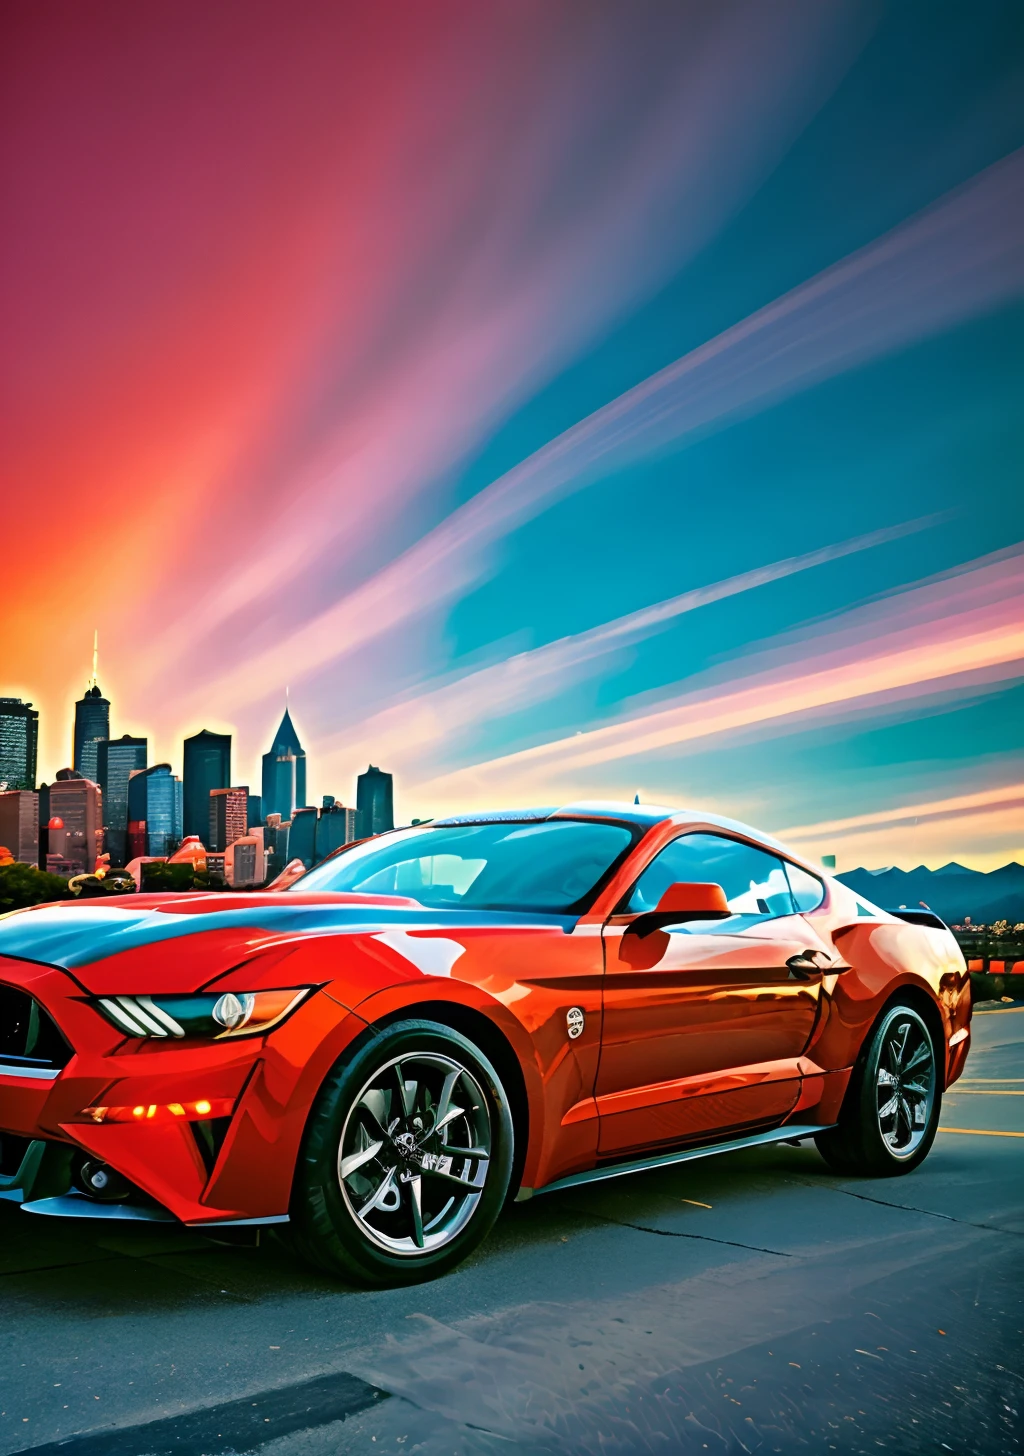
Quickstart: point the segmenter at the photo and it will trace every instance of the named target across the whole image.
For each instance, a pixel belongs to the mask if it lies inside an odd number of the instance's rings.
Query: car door
[[[780,1121],[796,1103],[800,1084],[799,1059],[810,1039],[818,1009],[822,972],[834,959],[807,921],[798,913],[782,859],[769,851],[727,835],[686,832],[664,848],[641,874],[622,908],[604,926],[605,966],[602,1041],[596,1092],[600,1125],[599,1152],[604,1155],[720,1134],[735,1135]],[[726,920],[689,922],[640,936],[630,928],[637,915],[654,909],[667,886],[681,881],[721,884],[733,915]]]

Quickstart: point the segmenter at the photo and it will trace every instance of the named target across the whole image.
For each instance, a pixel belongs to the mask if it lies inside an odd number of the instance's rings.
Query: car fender
[[[513,1050],[525,1084],[529,1130],[525,1161],[529,1170],[540,1158],[545,1126],[542,1071],[532,1039],[523,1025],[506,1006],[471,981],[425,974],[399,947],[377,934],[303,936],[286,955],[261,956],[216,979],[216,989],[261,989],[253,977],[258,973],[266,985],[315,983],[321,990],[268,1040],[267,1050],[240,1104],[240,1113],[203,1201],[227,1208],[254,1196],[246,1185],[246,1166],[272,1167],[260,1188],[261,1208],[266,1196],[280,1204],[285,1179],[289,1192],[302,1136],[313,1102],[335,1064],[368,1027],[406,1013],[416,1016],[419,1005],[449,1003],[485,1016]],[[336,1007],[339,1019],[311,1051],[309,1041],[325,1002]],[[301,1074],[293,1066],[302,1060]]]
[[[970,1023],[970,983],[964,960],[951,933],[894,920],[882,922],[865,921],[832,931],[832,941],[851,969],[825,978],[825,1010],[807,1053],[822,1066],[836,1068],[853,1066],[883,1006],[908,989],[925,999],[933,1011],[945,1043],[939,1052],[945,1059],[945,1080],[950,1081],[955,1061],[948,1054],[950,1037]]]
[[[418,1008],[429,1005],[435,1008],[439,1003],[464,1008],[485,1016],[509,1045],[518,1063],[525,1087],[527,1104],[528,1130],[523,1179],[528,1182],[541,1158],[546,1141],[557,1136],[558,1129],[546,1128],[543,1072],[532,1037],[511,1010],[472,982],[423,977],[415,986],[407,984],[377,990],[357,1005],[355,1013],[370,1025],[392,1020],[405,1013],[411,1016],[424,1015]]]

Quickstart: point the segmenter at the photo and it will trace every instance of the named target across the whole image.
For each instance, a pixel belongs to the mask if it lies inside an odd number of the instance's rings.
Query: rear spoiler
[[[930,910],[918,909],[901,909],[889,909],[888,913],[908,923],[944,930],[948,929],[946,923],[936,914]]]

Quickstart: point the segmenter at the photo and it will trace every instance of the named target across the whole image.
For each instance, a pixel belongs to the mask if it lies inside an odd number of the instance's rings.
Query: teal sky
[[[453,658],[471,661],[514,628],[516,645],[545,643],[687,589],[878,528],[944,512],[945,520],[915,534],[703,608],[641,643],[601,673],[543,704],[486,725],[473,736],[480,759],[612,719],[636,696],[664,694],[794,628],[827,624],[871,597],[885,596],[1024,540],[1024,313],[1018,300],[1005,305],[835,378],[679,449],[652,453],[549,510],[503,541],[493,573],[456,605],[447,623]],[[509,419],[453,484],[463,500],[611,398],[893,227],[1024,143],[1022,16],[1015,8],[906,6],[885,9],[858,60],[755,197],[690,266]],[[791,729],[681,757],[673,751],[614,762],[596,773],[595,792],[639,791],[668,801],[718,804],[781,829],[878,811],[877,846],[885,854],[887,810],[1006,788],[1012,798],[1009,824],[1000,798],[980,817],[973,806],[922,831],[919,852],[897,839],[901,860],[941,863],[948,853],[985,867],[1024,854],[1021,805],[1024,694],[1018,674],[983,688],[966,684],[923,704],[877,708],[847,722]],[[847,863],[846,838],[819,836]],[[854,858],[874,846],[857,839]]]

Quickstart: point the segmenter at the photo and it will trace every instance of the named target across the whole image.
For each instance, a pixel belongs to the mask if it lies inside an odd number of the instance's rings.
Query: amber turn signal
[[[199,1121],[211,1118],[231,1117],[234,1105],[231,1098],[217,1098],[165,1104],[139,1104],[132,1106],[93,1106],[85,1108],[73,1121],[102,1124],[117,1123],[123,1124],[180,1121]]]

